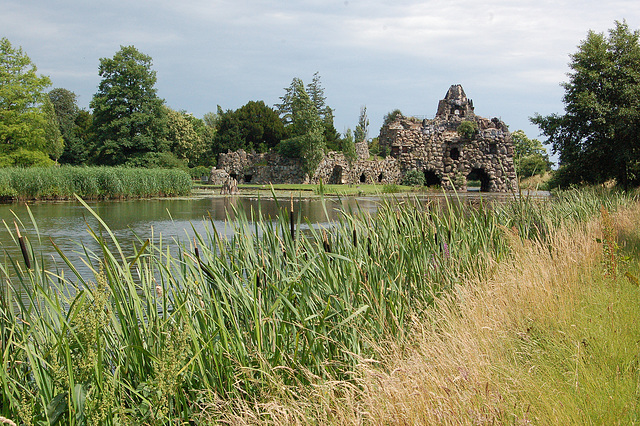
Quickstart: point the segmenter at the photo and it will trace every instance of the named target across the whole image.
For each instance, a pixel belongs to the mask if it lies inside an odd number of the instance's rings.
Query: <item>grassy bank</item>
[[[468,207],[453,201],[440,205],[382,204],[376,216],[350,211],[331,229],[314,231],[302,239],[297,228],[291,233],[286,209],[276,221],[253,221],[251,212],[238,212],[234,238],[222,241],[212,225],[207,233],[171,252],[162,240],[141,241],[135,257],[127,258],[104,223],[102,230],[91,230],[99,248],[82,256],[94,271],[94,279],[43,270],[36,253],[30,252],[31,270],[27,270],[22,259],[13,259],[0,268],[3,282],[9,283],[0,314],[2,357],[0,415],[28,424],[44,421],[77,424],[93,421],[106,424],[228,420],[235,422],[402,422],[411,406],[444,419],[467,419],[472,410],[494,409],[480,395],[495,398],[499,415],[508,411],[499,378],[482,376],[493,370],[489,347],[515,359],[527,348],[502,347],[501,337],[516,346],[519,334],[503,333],[490,313],[513,302],[516,312],[523,306],[520,297],[532,304],[515,324],[523,327],[544,301],[529,296],[539,283],[517,280],[521,288],[508,298],[495,278],[527,268],[530,263],[545,265],[580,247],[574,234],[603,207],[612,212],[634,201],[617,193],[572,190],[547,203],[524,199],[505,205]],[[489,310],[475,315],[486,323],[458,335],[454,321],[471,322],[464,310],[475,305]],[[423,349],[424,383],[412,382],[410,358],[419,360]],[[435,400],[411,400],[422,392],[419,386],[439,392]],[[450,392],[474,404],[457,406],[440,396]],[[412,394],[387,394],[393,381]],[[482,346],[474,346],[473,333],[485,336]],[[496,361],[496,369],[510,378],[506,366]],[[571,257],[555,266],[568,271]],[[484,284],[491,291],[478,301]],[[552,287],[540,292],[553,299]],[[532,278],[547,277],[542,269]],[[562,246],[559,232],[568,233]],[[74,263],[65,257],[69,269],[74,270]],[[25,287],[27,302],[18,294]],[[465,361],[456,350],[473,358]],[[436,374],[430,383],[427,372]],[[486,370],[477,370],[474,360]]]
[[[81,167],[61,166],[63,167],[31,168],[0,168],[0,198],[7,200],[39,200],[74,199],[74,193],[85,199],[107,199],[140,198],[158,196],[167,196],[188,195],[191,190],[191,179],[186,172],[175,169],[154,169],[111,167]]]

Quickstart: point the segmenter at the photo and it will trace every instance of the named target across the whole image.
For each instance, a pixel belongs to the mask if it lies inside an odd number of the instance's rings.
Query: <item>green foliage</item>
[[[274,147],[281,141],[285,134],[284,126],[276,111],[268,106],[262,101],[251,101],[235,111],[229,110],[218,114],[216,120],[217,131],[213,140],[215,155],[230,150],[243,149],[247,151],[265,152]]]
[[[0,167],[49,167],[54,165],[54,162],[50,159],[48,155],[41,151],[35,151],[22,148],[18,148],[18,149],[7,154],[0,154]]]
[[[189,164],[198,164],[208,151],[204,140],[204,131],[197,132],[198,119],[185,112],[179,112],[167,107],[164,107],[167,119],[166,135],[168,146],[171,152],[178,158],[185,161]]]
[[[66,266],[65,273],[49,271],[30,242],[33,232],[23,228],[27,250],[33,260],[32,271],[25,271],[21,258],[0,263],[0,280],[8,284],[0,306],[0,325],[4,337],[0,371],[2,416],[38,424],[52,423],[85,424],[90,420],[112,424],[166,424],[199,422],[201,412],[226,400],[244,400],[252,404],[270,400],[284,389],[297,389],[324,380],[353,382],[353,373],[363,359],[378,359],[370,341],[404,342],[413,318],[462,282],[485,279],[495,267],[494,259],[506,258],[514,248],[503,232],[515,227],[517,238],[542,240],[545,248],[550,242],[540,230],[591,218],[603,205],[608,209],[632,200],[615,193],[565,192],[547,204],[521,199],[487,208],[467,208],[455,200],[446,199],[423,210],[421,202],[381,202],[376,215],[344,213],[342,220],[333,224],[326,233],[310,226],[305,238],[292,238],[289,233],[289,214],[285,211],[275,219],[250,221],[240,208],[233,220],[235,233],[225,240],[212,224],[192,242],[181,243],[177,252],[168,249],[161,239],[143,242],[128,254],[100,216],[87,207],[87,214],[100,225],[88,227],[94,245],[71,255],[59,253]],[[608,309],[613,299],[620,286],[598,286],[609,291],[607,302],[584,314],[584,320],[601,317],[597,327],[610,335]],[[627,350],[637,342],[637,328],[626,327],[634,332],[625,334],[625,362],[634,362],[635,352]],[[632,324],[635,311],[616,319],[615,324]],[[92,270],[92,279],[77,272],[76,261]],[[115,169],[114,179],[140,170]],[[569,349],[575,348],[576,339],[564,340]],[[558,383],[566,374],[566,367],[558,371]],[[561,353],[564,360],[571,359],[571,351]],[[590,339],[589,348],[598,347],[597,340]],[[613,376],[620,361],[611,362]],[[629,381],[632,395],[637,382]],[[603,346],[602,355],[611,357]],[[628,296],[629,306],[636,300]]]
[[[519,177],[524,178],[530,177],[539,174],[541,175],[551,170],[552,163],[550,161],[546,149],[542,146],[541,142],[536,139],[529,139],[522,130],[517,130],[511,134],[514,147],[514,160],[516,171]]]
[[[564,185],[583,182],[602,183],[614,177],[624,187],[640,184],[640,176],[632,173],[633,167],[640,159],[640,148],[637,142],[640,138],[640,105],[637,101],[640,95],[640,32],[630,30],[626,22],[617,22],[608,34],[589,32],[586,39],[581,42],[576,53],[571,56],[569,82],[563,84],[565,91],[563,99],[566,112],[562,115],[552,114],[548,116],[535,115],[530,121],[537,124],[560,157],[560,165],[564,168],[561,179]]]
[[[424,174],[420,171],[415,169],[411,169],[406,172],[402,179],[402,185],[411,186],[425,186],[425,178]]]
[[[99,74],[102,78],[99,87],[90,104],[93,111],[93,130],[95,134],[94,161],[99,164],[112,165],[122,165],[134,157],[141,157],[148,153],[158,153],[168,150],[165,133],[166,129],[166,112],[162,106],[164,102],[156,95],[156,73],[151,69],[152,59],[132,46],[121,46],[120,50],[111,58],[100,58]]]
[[[344,153],[345,157],[348,161],[350,163],[354,162],[357,158],[356,148],[355,145],[354,136],[351,129],[347,129],[344,137],[340,142],[340,150]]]
[[[188,171],[192,179],[200,180],[203,177],[207,177],[208,179],[211,169],[210,167],[202,166],[195,166],[197,167],[189,168]]]
[[[392,111],[385,115],[382,126],[383,127],[391,123],[397,119],[398,118],[403,116],[402,112],[398,109],[396,109]]]
[[[286,130],[291,137],[282,141],[278,151],[284,155],[302,160],[302,167],[305,173],[311,177],[324,156],[325,142],[323,134],[324,129],[321,119],[313,102],[305,90],[302,80],[295,78],[284,97],[280,109],[284,120],[287,124]]]
[[[358,123],[355,129],[354,134],[354,142],[359,143],[367,140],[368,135],[369,121],[366,110],[366,106],[362,106],[360,110],[359,118]]]
[[[463,138],[469,140],[473,138],[477,134],[478,130],[478,125],[475,121],[467,120],[463,120],[457,128],[457,133]]]
[[[14,49],[8,39],[2,38],[0,42],[0,155],[8,155],[12,152],[21,149],[32,151],[40,151],[58,158],[62,147],[62,143],[51,104],[44,90],[51,83],[47,76],[38,76],[36,67],[21,48]]]
[[[176,169],[153,169],[114,167],[88,167],[63,166],[59,167],[0,168],[0,196],[10,196],[20,199],[65,199],[72,198],[76,194],[87,199],[133,198],[157,196],[165,196],[188,195],[191,190],[191,178],[185,171]],[[32,166],[38,166],[38,164],[28,164]]]

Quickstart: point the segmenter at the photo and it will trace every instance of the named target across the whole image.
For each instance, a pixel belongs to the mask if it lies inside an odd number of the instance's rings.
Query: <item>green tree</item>
[[[94,140],[92,123],[93,119],[91,112],[84,110],[79,110],[75,119],[71,134],[68,140],[65,140],[65,145],[63,153],[60,158],[60,162],[65,164],[80,165],[86,165],[90,156],[92,145],[92,141]]]
[[[204,153],[204,145],[201,137],[196,130],[194,126],[194,122],[188,117],[191,115],[183,111],[179,112],[165,106],[165,113],[167,117],[167,123],[166,136],[170,151],[179,159],[184,160],[189,164],[193,165],[197,164],[200,158]]]
[[[79,107],[77,105],[77,97],[75,93],[63,88],[54,88],[47,94],[54,108],[57,121],[61,134],[66,144],[73,138],[74,130],[76,125],[75,121],[80,111]]]
[[[40,152],[58,158],[61,148],[62,142],[51,103],[44,90],[51,84],[48,77],[37,74],[37,68],[20,48],[13,48],[8,39],[2,38],[0,42],[0,156],[4,157],[0,162],[4,165],[11,165],[16,157],[12,155],[20,151],[20,158],[38,158],[38,164],[44,162],[39,154],[30,154],[30,152]],[[29,165],[27,161],[22,161],[20,165]]]
[[[169,150],[165,139],[166,117],[162,99],[157,96],[155,85],[157,80],[156,72],[152,70],[152,58],[138,51],[134,46],[121,46],[120,50],[111,58],[100,58],[99,74],[102,78],[99,87],[90,104],[93,111],[93,129],[96,141],[94,149],[95,162],[108,165],[117,165],[128,163],[139,165],[157,164],[157,154]]]
[[[344,136],[341,141],[341,145],[340,149],[344,154],[346,158],[350,163],[354,162],[357,158],[355,143],[354,134],[351,129],[347,129]]]
[[[360,110],[359,118],[358,123],[355,129],[354,134],[354,141],[357,143],[367,140],[368,135],[369,121],[366,110],[366,106],[362,106]]]
[[[540,141],[536,139],[529,139],[526,135],[523,130],[517,130],[511,134],[514,147],[514,161],[517,175],[521,177],[529,177],[538,174],[543,174],[551,169],[552,164],[549,160],[547,152]]]
[[[579,45],[577,53],[571,55],[569,81],[563,84],[565,91],[563,98],[566,112],[562,115],[552,114],[548,116],[535,115],[530,121],[539,126],[553,148],[553,152],[559,154],[561,186],[579,182],[600,183],[614,177],[625,189],[631,184],[637,185],[640,181],[640,146],[638,142],[640,138],[640,32],[631,31],[626,23],[616,21],[615,26],[607,35],[590,31],[584,41]]]
[[[280,152],[288,156],[301,158],[304,172],[312,176],[324,155],[325,144],[323,123],[314,104],[309,95],[305,90],[302,80],[294,78],[291,85],[282,99],[287,106],[281,109],[287,128],[288,133],[291,137],[281,142],[279,146]]]
[[[57,161],[63,152],[64,146],[64,142],[57,119],[54,106],[48,96],[44,96],[43,101],[42,109],[45,119],[43,124],[45,139],[45,153],[55,160]]]

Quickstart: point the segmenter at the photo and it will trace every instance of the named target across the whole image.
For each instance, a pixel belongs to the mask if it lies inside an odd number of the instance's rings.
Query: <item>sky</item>
[[[365,105],[370,123],[369,137],[377,137],[384,115],[397,108],[405,115],[432,118],[451,84],[461,84],[474,103],[476,114],[487,118],[500,117],[512,131],[523,129],[528,137],[542,139],[539,129],[528,121],[530,116],[563,112],[561,81],[567,81],[568,62],[590,30],[603,34],[624,19],[632,30],[640,29],[640,0],[493,0],[483,1],[457,0],[179,0],[1,0],[0,5],[0,35],[22,49],[38,67],[38,72],[51,78],[52,86],[74,91],[80,107],[87,109],[101,79],[98,74],[99,58],[110,58],[123,46],[132,45],[153,59],[153,68],[157,73],[157,92],[170,108],[187,111],[199,117],[220,107],[234,110],[252,100],[261,100],[273,107],[296,76],[308,84],[318,71],[328,104],[334,111],[336,129],[342,133],[356,127],[361,108]]]

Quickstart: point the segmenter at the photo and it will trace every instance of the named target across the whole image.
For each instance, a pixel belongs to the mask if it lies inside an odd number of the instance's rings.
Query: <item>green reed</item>
[[[126,256],[116,237],[98,215],[85,205],[100,223],[99,229],[87,229],[98,245],[96,252],[85,248],[81,260],[93,271],[92,281],[81,275],[66,253],[59,253],[66,268],[48,269],[26,240],[32,269],[26,269],[23,259],[9,257],[0,267],[4,289],[0,309],[0,330],[2,357],[0,415],[25,424],[56,424],[168,423],[174,421],[197,421],[198,407],[231,398],[259,399],[321,380],[350,380],[353,369],[363,358],[374,357],[370,342],[401,337],[409,315],[419,315],[437,296],[469,278],[487,275],[491,261],[510,255],[504,229],[517,229],[522,238],[545,238],[540,227],[581,220],[596,213],[602,203],[610,208],[631,199],[620,194],[585,191],[561,195],[545,204],[521,199],[502,205],[468,205],[451,197],[438,204],[411,199],[382,201],[375,215],[358,210],[345,213],[327,229],[312,228],[303,236],[299,228],[303,219],[297,214],[295,233],[291,236],[288,212],[284,207],[276,219],[264,218],[260,210],[236,211],[226,226],[234,227],[234,236],[225,240],[211,221],[205,232],[185,242],[165,242],[160,234],[138,244],[134,256]]]
[[[0,197],[19,199],[73,199],[75,193],[85,199],[112,199],[186,195],[190,193],[192,184],[189,176],[185,171],[174,169],[153,169],[114,167],[84,167],[62,166],[63,167],[33,168],[0,168]]]

